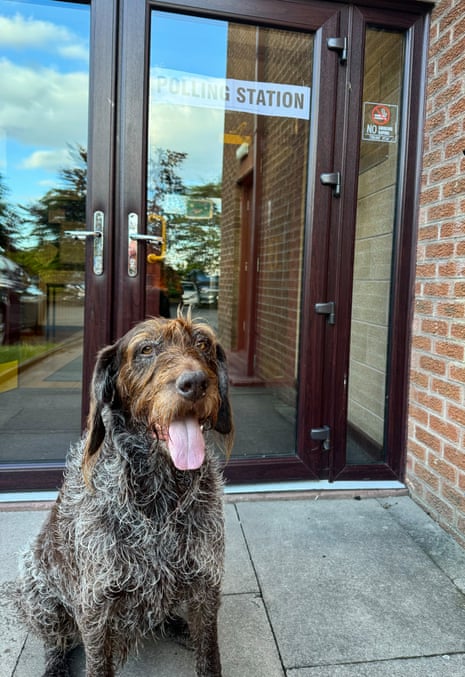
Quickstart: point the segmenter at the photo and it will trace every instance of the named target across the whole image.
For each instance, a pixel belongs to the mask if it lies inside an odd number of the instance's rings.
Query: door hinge
[[[347,62],[348,44],[348,37],[334,37],[327,39],[327,45],[328,49],[339,52],[339,59],[341,64],[345,64]]]
[[[312,440],[319,441],[323,441],[323,449],[327,452],[330,448],[330,426],[325,425],[317,428],[312,428],[310,431],[310,436]]]
[[[320,181],[322,185],[328,185],[333,186],[333,197],[340,197],[341,189],[341,172],[332,172],[330,173],[324,173],[320,174]]]
[[[328,324],[335,325],[335,302],[333,301],[323,303],[315,303],[315,312],[318,314],[322,314],[327,316],[327,320]]]

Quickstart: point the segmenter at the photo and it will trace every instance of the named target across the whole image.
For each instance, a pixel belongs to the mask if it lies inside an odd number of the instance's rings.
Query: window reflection
[[[153,251],[147,257],[147,315],[157,310],[157,302],[167,298],[169,313],[174,314],[179,303],[187,306],[213,326],[228,353],[236,421],[235,456],[278,456],[295,454],[300,294],[307,169],[313,38],[307,34],[156,12],[152,13],[147,188],[148,220],[163,217],[166,223],[166,247],[164,256],[156,262]],[[173,48],[181,41],[183,50]]]
[[[388,353],[391,281],[398,172],[398,152],[399,148],[398,125],[401,100],[404,56],[404,37],[401,33],[369,28],[366,35],[363,101],[363,124],[361,144],[354,260],[348,410],[347,461],[351,464],[370,464],[385,461],[384,434],[386,415],[386,384],[388,376]]]
[[[80,402],[84,290],[84,243],[65,238],[65,230],[85,229],[87,169],[88,66],[90,10],[88,6],[71,3],[46,1],[22,3],[0,0],[0,64],[2,83],[0,107],[0,401],[4,415],[0,429],[0,461],[57,460],[62,458],[69,443],[80,432]],[[21,425],[16,421],[19,403],[21,414]]]

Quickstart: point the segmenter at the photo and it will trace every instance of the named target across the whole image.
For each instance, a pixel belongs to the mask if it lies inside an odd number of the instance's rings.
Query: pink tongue
[[[204,459],[205,453],[205,444],[202,432],[199,424],[197,420],[193,418],[175,420],[169,425],[168,447],[175,467],[181,470],[192,470],[200,467]]]

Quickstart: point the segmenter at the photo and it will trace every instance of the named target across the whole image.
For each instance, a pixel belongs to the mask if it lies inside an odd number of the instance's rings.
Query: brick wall
[[[261,165],[261,201],[258,220],[259,228],[258,254],[259,258],[259,271],[257,284],[256,345],[256,374],[266,381],[294,387],[296,378],[300,311],[300,288],[302,271],[303,229],[305,216],[306,174],[309,128],[308,120],[274,117],[262,117],[260,122],[262,139]],[[262,76],[265,82],[310,84],[312,69],[312,39],[308,35],[277,30],[265,30],[261,32],[261,47],[263,58]]]
[[[225,144],[223,148],[222,201],[221,233],[220,288],[218,308],[218,329],[219,337],[224,347],[229,350],[237,350],[238,332],[237,320],[239,304],[240,279],[241,215],[241,190],[237,183],[240,172],[239,164],[236,157],[237,144]],[[255,76],[256,35],[254,27],[230,24],[228,31],[228,46],[227,77],[254,81]],[[224,132],[228,135],[252,139],[254,134],[254,116],[226,110]]]
[[[252,164],[256,214],[255,232],[258,262],[248,260],[247,265],[257,269],[254,325],[251,329],[255,338],[254,377],[270,384],[287,386],[293,389],[296,381],[300,311],[300,292],[305,212],[306,178],[309,126],[309,120],[270,116],[253,116],[249,113],[225,111],[225,133],[249,137],[252,141],[249,155],[253,156],[252,145],[259,139],[260,149],[257,167]],[[229,24],[227,77],[277,83],[310,85],[312,73],[312,39],[309,35],[265,28],[257,31],[253,27]],[[241,251],[243,247],[244,228],[241,224],[241,164],[236,157],[236,147],[225,145],[223,160],[221,244],[221,279],[218,316],[219,334],[223,345],[232,352],[243,348],[240,343],[240,295],[249,292],[241,287]]]
[[[412,343],[407,478],[413,497],[461,542],[465,543],[465,231],[465,8],[460,0],[438,0],[432,15],[429,50],[424,154],[417,254],[416,293]]]

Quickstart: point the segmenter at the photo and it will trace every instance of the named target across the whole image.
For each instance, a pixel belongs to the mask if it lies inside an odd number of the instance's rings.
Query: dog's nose
[[[208,385],[208,379],[206,374],[201,370],[196,371],[185,371],[176,379],[176,389],[179,394],[186,399],[193,401],[196,401],[205,395]]]

